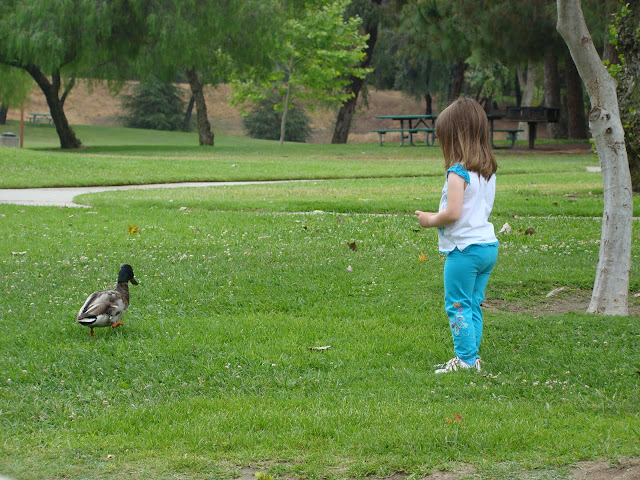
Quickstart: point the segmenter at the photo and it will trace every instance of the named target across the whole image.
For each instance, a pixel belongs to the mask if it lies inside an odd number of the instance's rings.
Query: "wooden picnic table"
[[[397,132],[401,133],[401,139],[400,146],[404,145],[405,138],[409,140],[409,145],[414,146],[413,135],[417,133],[425,133],[425,144],[429,146],[433,146],[435,141],[435,121],[437,118],[437,114],[418,114],[406,115],[379,115],[375,118],[382,119],[393,120],[400,123],[400,128],[393,128],[372,130],[372,132],[378,133],[380,145],[383,146],[383,137],[384,133]]]
[[[47,113],[29,113],[30,117],[29,119],[30,123],[34,126],[39,126],[42,121],[46,121],[48,125],[53,125],[53,121],[51,115]]]

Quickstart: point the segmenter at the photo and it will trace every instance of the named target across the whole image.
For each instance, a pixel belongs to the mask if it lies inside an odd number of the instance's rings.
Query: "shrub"
[[[280,134],[282,114],[282,110],[275,110],[275,106],[278,102],[278,98],[272,97],[266,99],[255,105],[248,115],[243,119],[244,127],[248,135],[253,138],[276,140],[280,139]],[[300,142],[305,142],[311,131],[309,118],[304,112],[303,108],[299,105],[295,105],[288,111],[286,123],[285,141]]]
[[[173,131],[182,129],[185,111],[185,103],[182,97],[182,91],[173,84],[153,79],[140,82],[135,86],[132,95],[122,95],[123,107],[129,113],[124,116],[124,122],[126,127],[160,130],[168,130]]]

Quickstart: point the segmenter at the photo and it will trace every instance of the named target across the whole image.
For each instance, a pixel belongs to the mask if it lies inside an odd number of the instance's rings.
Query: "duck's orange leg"
[[[124,325],[122,322],[118,321],[112,325],[112,328],[115,328],[119,326]]]

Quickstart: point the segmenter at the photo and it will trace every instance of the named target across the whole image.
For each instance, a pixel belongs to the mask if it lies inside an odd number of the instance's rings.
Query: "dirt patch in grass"
[[[580,313],[585,313],[589,305],[591,298],[592,290],[584,290],[561,287],[557,289],[539,297],[528,297],[527,299],[515,301],[510,301],[499,299],[488,299],[483,303],[483,307],[488,310],[498,312],[521,313],[529,314],[538,316],[549,315],[558,315],[571,312]],[[636,297],[631,294],[629,302],[629,315],[636,316],[640,316],[640,297]]]
[[[532,471],[523,471],[515,473],[510,468],[507,476],[498,474],[497,478],[503,479],[510,478],[516,478],[522,480],[539,480],[545,478],[554,478],[570,480],[640,480],[640,458],[629,458],[617,462],[597,461],[582,461],[570,466],[568,475],[566,468],[552,469],[539,469]],[[417,477],[411,476],[404,472],[399,472],[387,477],[367,477],[366,480],[407,480],[412,477],[421,480],[463,480],[475,478],[487,478],[476,472],[471,465],[463,465],[451,471],[438,471],[423,477]],[[242,470],[241,475],[233,480],[256,480],[256,473],[261,472],[259,468],[248,467]],[[297,480],[287,476],[285,478],[291,480]]]

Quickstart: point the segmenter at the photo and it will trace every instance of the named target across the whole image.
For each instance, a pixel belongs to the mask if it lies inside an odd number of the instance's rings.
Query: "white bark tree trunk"
[[[604,207],[599,258],[591,301],[587,312],[609,315],[627,315],[630,266],[631,262],[631,228],[633,212],[633,201],[631,181],[624,139],[624,133],[619,114],[615,80],[609,74],[603,65],[584,21],[580,0],[557,0],[558,19],[557,29],[567,44],[579,73],[587,89],[592,107],[589,116],[589,124],[597,151],[602,171],[604,195]]]
[[[533,61],[529,60],[527,64],[526,76],[521,67],[517,68],[518,79],[522,89],[522,106],[532,106],[536,82],[536,65]],[[525,122],[519,122],[517,128],[525,131],[518,134],[519,138],[522,140],[528,140],[529,135],[528,128],[528,124]]]

